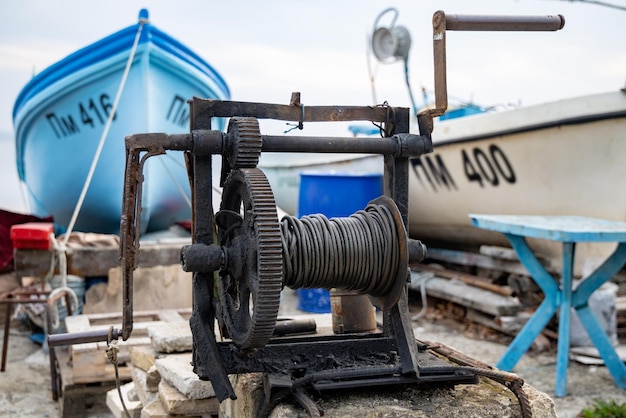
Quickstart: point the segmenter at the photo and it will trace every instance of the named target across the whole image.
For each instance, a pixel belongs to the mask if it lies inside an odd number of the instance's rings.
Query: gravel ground
[[[28,339],[29,332],[15,321],[10,331],[7,370],[0,374],[0,417],[59,417],[57,403],[51,399],[50,379],[48,358],[39,346]],[[495,364],[506,348],[507,339],[479,328],[435,315],[429,315],[430,318],[413,322],[415,334],[417,339],[444,343],[476,359],[489,364]],[[594,366],[585,366],[573,361],[569,367],[568,380],[569,395],[563,398],[553,398],[559,417],[565,418],[577,416],[583,408],[590,406],[597,399],[626,402],[626,392],[617,388],[606,368]],[[534,387],[552,396],[554,387],[555,367],[556,360],[554,351],[538,354],[527,354],[520,361],[514,371]],[[102,400],[96,400],[88,417],[111,417]],[[293,298],[289,295],[282,300],[287,310],[296,311]]]
[[[616,401],[620,403],[626,402],[626,391],[618,388],[606,368],[602,366],[588,366],[571,361],[568,371],[568,396],[560,398],[554,397],[556,357],[556,352],[552,350],[545,353],[536,354],[532,352],[527,353],[519,362],[513,371],[524,379],[526,383],[547,394],[553,399],[559,418],[572,418],[578,416],[583,409],[592,405],[595,400]],[[416,338],[443,343],[453,347],[471,357],[492,365],[496,363],[506,350],[506,344],[501,341],[496,342],[478,339],[479,335],[472,327],[449,320],[440,320],[435,323],[417,322],[414,330]]]

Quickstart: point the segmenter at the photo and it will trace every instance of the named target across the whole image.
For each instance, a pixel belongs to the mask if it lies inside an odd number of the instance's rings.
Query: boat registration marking
[[[73,114],[69,113],[64,115],[59,115],[55,112],[50,112],[45,115],[46,120],[57,138],[63,138],[80,133],[79,122],[84,126],[96,127],[97,124],[104,125],[109,117],[113,105],[110,96],[105,93],[101,93],[96,99],[92,98],[77,103],[76,108],[78,113],[76,119]],[[116,113],[113,117],[114,122],[116,119]]]
[[[104,125],[109,117],[113,105],[110,95],[103,93],[79,102],[74,106],[76,113],[57,114],[55,111],[48,112],[45,117],[55,136],[59,139],[75,135],[80,133],[82,128],[87,127],[95,128],[97,126]],[[165,119],[168,121],[183,127],[187,127],[189,120],[189,111],[186,99],[179,94],[175,94],[172,99],[168,108]],[[117,113],[113,117],[114,122],[117,117]]]
[[[482,188],[489,186],[496,187],[503,184],[516,184],[517,178],[513,166],[503,150],[497,144],[490,144],[486,150],[477,146],[470,149],[461,149],[459,155],[465,177],[468,182],[475,182]],[[450,191],[458,190],[457,182],[449,170],[442,154],[435,153],[410,159],[413,172],[417,178],[424,186],[428,185],[433,191],[445,190]]]
[[[168,109],[166,120],[170,121],[182,127],[188,126],[189,118],[189,108],[187,105],[187,101],[181,95],[175,94]]]

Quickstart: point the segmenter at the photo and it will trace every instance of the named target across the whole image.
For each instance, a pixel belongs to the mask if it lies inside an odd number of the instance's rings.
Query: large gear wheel
[[[282,287],[283,275],[281,234],[276,211],[276,206],[271,188],[263,172],[256,168],[246,168],[231,171],[224,187],[220,211],[216,216],[220,245],[225,249],[225,267],[220,272],[218,283],[216,307],[221,326],[225,327],[227,334],[237,346],[244,350],[264,346],[272,337],[277,318]]]
[[[262,146],[262,138],[260,133],[258,120],[253,117],[232,117],[229,122],[227,135],[231,136],[227,158],[232,169],[245,168],[253,168],[257,166],[261,152]]]

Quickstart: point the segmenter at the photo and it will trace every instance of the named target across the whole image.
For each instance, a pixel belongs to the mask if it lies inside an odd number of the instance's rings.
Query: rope
[[[287,126],[291,126],[291,128],[284,131],[283,133],[286,134],[296,129],[303,130],[303,122],[305,118],[305,108],[304,104],[301,104],[301,117],[300,121],[296,124],[288,123],[286,123]]]
[[[53,262],[52,260],[51,269],[46,277],[46,281],[52,278],[54,271],[54,267],[55,261],[58,262],[61,280],[61,285],[51,291],[48,297],[49,300],[53,300],[59,294],[66,292],[70,297],[70,309],[73,314],[76,314],[79,306],[78,298],[75,291],[67,286],[67,261],[65,247],[59,243],[51,232],[50,238],[54,251]],[[60,318],[58,310],[59,306],[59,303],[55,303],[50,306],[49,314],[51,315],[50,322],[52,329],[50,332],[56,329],[60,326]],[[60,300],[61,304],[65,305],[65,300],[64,298]]]
[[[120,378],[119,380],[118,362],[117,353],[118,355],[117,339],[113,339],[113,326],[110,326],[109,331],[107,343],[107,349],[106,354],[109,361],[113,364],[115,372],[115,381],[118,394],[124,411],[127,418],[132,418],[125,404],[123,395],[121,391]]]
[[[66,253],[67,245],[91,182],[105,142],[118,106],[137,48],[143,27],[147,20],[140,20],[136,36],[134,40],[116,96],[103,131],[99,141],[97,149],[89,171],[71,218],[63,240],[60,244],[51,233],[50,239],[55,251],[55,256],[58,262],[61,276],[61,286],[55,289],[50,293],[49,298],[52,298],[62,292],[67,292],[71,298],[72,312],[76,312],[78,308],[78,299],[76,294],[73,289],[67,287],[67,264]],[[58,328],[60,322],[57,303],[51,307],[51,324],[54,329]],[[54,272],[53,267],[50,272]]]
[[[421,301],[422,306],[420,311],[411,318],[414,321],[421,319],[427,311],[427,302],[426,285],[429,280],[435,277],[435,274],[431,272],[424,272],[422,273],[415,273],[417,277],[412,276],[411,281],[416,284],[419,284],[420,287]]]
[[[281,220],[283,255],[283,264],[285,268],[285,285],[292,288],[340,288],[378,296],[386,295],[393,285],[400,258],[398,233],[392,214],[387,207],[379,205],[369,205],[366,210],[362,210],[346,218],[335,218],[329,219],[320,214],[305,216],[299,219],[287,216]]]
[[[107,136],[114,117],[116,113],[117,107],[129,73],[132,65],[143,27],[146,21],[140,19],[136,36],[119,86],[117,91],[116,96],[102,134],[93,160],[82,190],[68,226],[61,248],[65,249],[71,233],[75,225],[79,213],[81,209],[92,179]]]

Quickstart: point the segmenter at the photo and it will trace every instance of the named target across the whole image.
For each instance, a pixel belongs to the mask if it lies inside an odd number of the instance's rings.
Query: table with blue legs
[[[574,308],[582,324],[599,353],[618,387],[626,390],[626,367],[617,354],[610,340],[588,306],[588,300],[592,293],[617,273],[626,263],[626,222],[616,222],[594,218],[574,216],[539,216],[485,215],[471,214],[472,224],[479,228],[503,233],[511,244],[521,262],[544,293],[545,298],[532,316],[512,342],[495,367],[510,372],[559,309],[559,317],[555,393],[557,397],[567,396],[567,370],[569,362],[570,336],[570,309]],[[582,242],[613,242],[618,244],[613,253],[590,275],[581,282],[576,289],[572,289],[575,245]],[[562,242],[562,273],[560,282],[548,272],[533,253],[526,241],[527,237]]]

